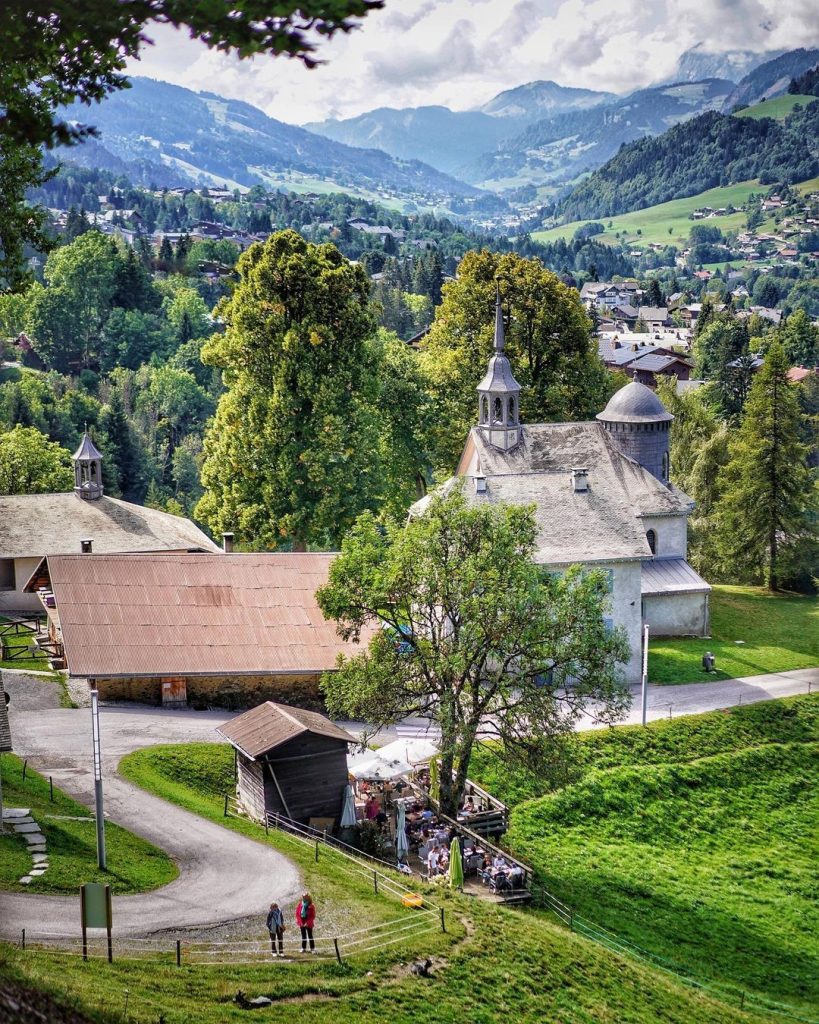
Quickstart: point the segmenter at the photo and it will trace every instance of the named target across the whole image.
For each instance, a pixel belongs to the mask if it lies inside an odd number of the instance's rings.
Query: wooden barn
[[[236,750],[237,770],[237,801],[247,813],[257,820],[263,820],[265,813],[279,813],[302,823],[309,823],[311,819],[324,819],[322,824],[337,823],[341,813],[344,789],[348,781],[347,755],[348,744],[357,742],[355,738],[320,714],[268,701],[236,717],[217,731],[229,741]]]

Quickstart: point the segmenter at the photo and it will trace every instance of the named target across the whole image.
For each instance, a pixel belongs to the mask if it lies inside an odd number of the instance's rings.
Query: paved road
[[[181,868],[178,880],[154,892],[133,896],[114,897],[115,935],[140,934],[179,929],[198,929],[253,916],[261,921],[271,900],[286,904],[298,898],[300,879],[296,868],[277,851],[232,832],[151,795],[123,780],[115,771],[121,756],[149,744],[194,741],[216,742],[215,727],[232,715],[206,712],[163,712],[159,709],[126,706],[101,708],[101,720],[106,818],[124,826],[165,850]],[[94,806],[89,711],[32,706],[31,688],[37,684],[6,672],[4,685],[12,695],[10,714],[15,750],[67,792],[89,806]],[[77,936],[79,928],[78,898],[0,893],[0,934],[17,937],[24,926],[29,934],[42,931]],[[43,697],[53,704],[50,690],[44,688]],[[27,691],[25,710],[22,691]]]
[[[180,928],[201,928],[260,914],[273,898],[285,903],[296,897],[299,880],[295,868],[277,852],[188,813],[131,785],[116,774],[116,766],[122,755],[151,744],[219,740],[214,728],[233,716],[227,712],[170,711],[134,705],[116,705],[100,709],[107,816],[166,850],[180,866],[180,879],[154,893],[115,898],[114,910],[117,934],[133,934]],[[88,709],[59,709],[55,686],[6,672],[4,685],[12,693],[11,720],[15,750],[42,772],[53,776],[60,787],[91,807],[94,801],[91,771],[90,716]],[[649,688],[648,720],[672,717],[807,692],[809,682],[819,691],[819,668],[718,682]],[[78,902],[73,898],[0,893],[0,934],[19,935],[19,929],[56,931],[62,934],[77,934]],[[412,719],[380,735],[380,742],[426,729],[427,722]],[[640,721],[639,690],[635,690],[629,722]],[[362,723],[343,723],[354,733],[361,732]],[[589,717],[578,724],[579,729],[596,727]]]

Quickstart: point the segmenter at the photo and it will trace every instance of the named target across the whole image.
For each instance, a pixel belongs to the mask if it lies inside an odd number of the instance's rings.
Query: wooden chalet
[[[217,730],[236,750],[236,794],[238,804],[255,820],[264,820],[266,814],[282,814],[295,821],[333,826],[341,815],[344,790],[348,780],[347,758],[348,744],[357,742],[354,737],[318,713],[267,701],[235,718]]]

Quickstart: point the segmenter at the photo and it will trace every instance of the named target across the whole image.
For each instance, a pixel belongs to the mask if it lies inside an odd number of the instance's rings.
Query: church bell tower
[[[513,375],[509,361],[505,354],[505,338],[499,284],[496,288],[494,354],[490,359],[487,373],[478,386],[478,422],[482,435],[489,444],[502,451],[509,451],[519,443],[521,435],[519,412],[520,386]]]
[[[87,500],[97,500],[103,496],[102,469],[102,456],[86,431],[77,450],[73,455],[74,471],[74,492],[81,498]]]

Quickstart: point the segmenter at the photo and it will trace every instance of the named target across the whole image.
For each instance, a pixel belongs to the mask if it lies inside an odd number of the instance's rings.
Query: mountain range
[[[684,80],[643,89],[625,96],[566,87],[545,79],[502,92],[473,110],[454,111],[442,105],[403,109],[382,107],[346,120],[330,120],[302,127],[278,121],[248,103],[140,77],[132,79],[132,87],[110,96],[89,115],[99,132],[97,141],[70,151],[67,158],[122,173],[143,184],[211,184],[246,187],[256,184],[300,190],[347,191],[379,200],[398,200],[407,208],[442,206],[459,215],[503,216],[509,205],[563,196],[585,175],[607,164],[624,146],[652,138],[706,112],[723,112],[786,92],[791,79],[819,63],[819,50],[800,49],[768,56],[742,51],[713,54],[698,46],[683,55],[676,70]],[[67,119],[86,122],[89,108],[79,104],[67,109]],[[705,69],[721,73],[715,77],[695,78]]]
[[[425,201],[466,200],[480,196],[477,189],[413,158],[397,159],[378,149],[352,147],[321,137],[302,128],[273,119],[249,104],[141,77],[131,78],[131,88],[113,94],[93,110],[92,121],[99,133],[96,152],[85,151],[99,167],[99,158],[105,153],[122,166],[140,168],[142,180],[152,167],[164,168],[163,183],[174,176],[177,184],[278,185],[295,172],[307,178],[330,180],[335,187],[385,192]],[[77,103],[66,109],[66,119],[82,122],[89,120],[88,108]],[[70,150],[70,159],[83,162],[83,146]]]

